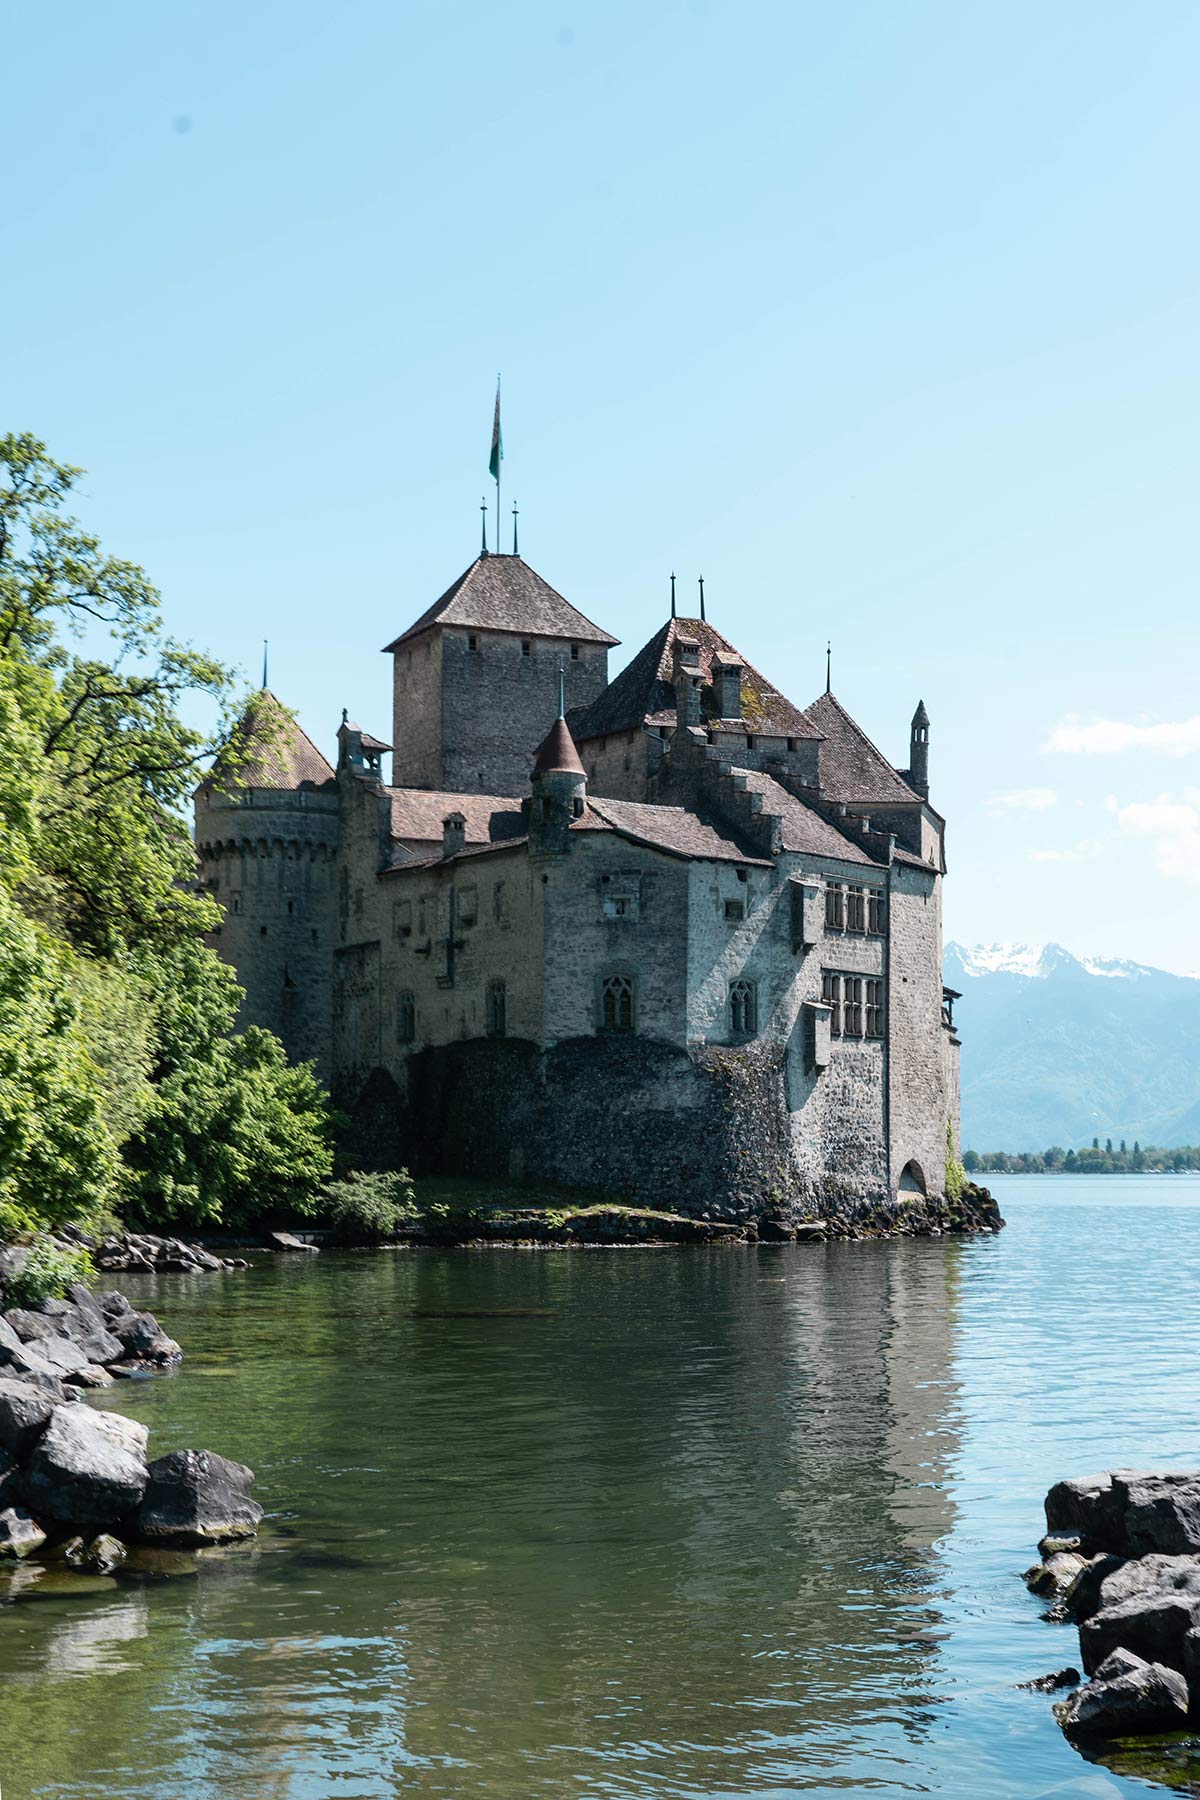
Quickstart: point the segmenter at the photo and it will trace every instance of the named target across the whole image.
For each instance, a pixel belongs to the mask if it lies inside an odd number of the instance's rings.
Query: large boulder
[[[109,1320],[109,1330],[119,1341],[124,1355],[135,1359],[165,1363],[176,1361],[183,1355],[178,1344],[164,1333],[153,1315],[149,1313],[130,1313]]]
[[[50,1421],[58,1397],[46,1393],[35,1384],[20,1380],[0,1372],[0,1446],[19,1460],[24,1459]]]
[[[294,1234],[281,1230],[274,1230],[267,1233],[267,1243],[271,1249],[289,1253],[315,1253],[318,1247],[301,1239]]]
[[[1088,1559],[1075,1552],[1055,1552],[1045,1558],[1043,1562],[1027,1570],[1023,1578],[1032,1593],[1055,1597],[1066,1594],[1073,1589],[1084,1569],[1089,1566]]]
[[[0,1449],[0,1509],[23,1504],[25,1496],[23,1475],[18,1462],[11,1452],[5,1449]]]
[[[1200,1550],[1200,1473],[1194,1471],[1153,1474],[1115,1474],[1113,1480],[1114,1494],[1121,1511],[1121,1521],[1127,1553],[1136,1556],[1154,1553],[1177,1555]]]
[[[106,1317],[97,1297],[81,1283],[74,1283],[68,1289],[68,1296],[80,1314],[88,1322],[89,1331],[103,1330],[106,1325]]]
[[[1092,1676],[1115,1648],[1128,1649],[1148,1662],[1161,1662],[1181,1671],[1184,1665],[1184,1639],[1190,1629],[1200,1623],[1200,1594],[1183,1591],[1151,1589],[1104,1608],[1080,1625],[1080,1648],[1084,1671]]]
[[[1183,1675],[1173,1667],[1145,1660],[1125,1651],[1114,1652],[1089,1681],[1055,1709],[1060,1723],[1069,1734],[1105,1736],[1168,1730],[1184,1725],[1188,1711],[1188,1687]]]
[[[148,1483],[148,1473],[145,1460],[146,1428],[114,1414],[96,1411],[81,1403],[57,1406],[30,1459],[28,1477],[29,1501],[39,1516],[65,1523],[102,1527],[112,1525],[139,1506]]]
[[[40,1346],[21,1343],[18,1338],[16,1349],[0,1342],[0,1375],[37,1385],[58,1398],[62,1398],[61,1369],[57,1368],[41,1354]]]
[[[1112,1548],[1097,1535],[1109,1510],[1112,1497],[1112,1477],[1108,1473],[1059,1481],[1049,1491],[1044,1502],[1048,1535],[1076,1535],[1082,1543],[1097,1548]]]
[[[6,1324],[16,1333],[23,1343],[34,1342],[38,1340],[61,1335],[50,1317],[30,1309],[15,1307],[7,1310],[3,1316]]]
[[[1057,1618],[1069,1618],[1078,1623],[1098,1612],[1105,1603],[1102,1597],[1104,1582],[1125,1566],[1124,1559],[1112,1554],[1102,1553],[1087,1561],[1073,1584],[1051,1610],[1050,1616]]]
[[[1100,1586],[1099,1609],[1119,1604],[1137,1594],[1158,1590],[1171,1590],[1192,1593],[1200,1597],[1200,1556],[1151,1554],[1126,1561],[1105,1576]]]
[[[80,1348],[87,1354],[91,1362],[104,1366],[108,1364],[122,1359],[126,1353],[120,1339],[103,1327],[98,1327],[79,1339]]]
[[[38,1549],[46,1542],[46,1534],[29,1514],[22,1507],[8,1507],[0,1511],[0,1559],[22,1559]]]
[[[262,1507],[250,1498],[253,1471],[209,1451],[176,1451],[150,1464],[149,1483],[132,1526],[132,1535],[142,1542],[170,1547],[184,1547],[253,1536],[263,1515]]]

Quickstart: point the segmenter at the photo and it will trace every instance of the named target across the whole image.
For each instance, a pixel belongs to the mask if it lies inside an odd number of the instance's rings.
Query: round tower
[[[273,694],[265,688],[250,703],[228,746],[194,796],[195,839],[201,885],[223,908],[223,917],[208,941],[232,968],[245,992],[237,1023],[263,1026],[279,1036],[291,1061],[315,1061],[320,1078],[328,1080],[330,1063],[333,930],[339,798],[333,769]]]
[[[533,767],[529,830],[530,849],[536,854],[562,854],[569,848],[569,833],[572,823],[583,815],[586,804],[586,774],[565,720],[560,684],[560,708],[558,716],[536,753]]]

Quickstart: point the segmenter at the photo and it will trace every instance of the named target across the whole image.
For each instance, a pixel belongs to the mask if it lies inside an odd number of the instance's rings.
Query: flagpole
[[[502,453],[502,427],[500,425],[497,446],[496,475],[497,503],[497,519],[496,554],[502,554],[502,543],[499,524],[501,516],[501,483]],[[498,372],[497,385],[497,420],[499,425],[500,411],[500,376]]]

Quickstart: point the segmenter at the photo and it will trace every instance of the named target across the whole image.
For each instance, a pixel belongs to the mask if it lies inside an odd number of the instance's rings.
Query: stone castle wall
[[[889,990],[888,1039],[889,1061],[888,1128],[893,1186],[911,1161],[919,1167],[930,1195],[944,1190],[947,1121],[953,1118],[953,1095],[947,1090],[947,1067],[942,1020],[941,927],[941,881],[935,874],[898,862],[893,866],[889,915]]]

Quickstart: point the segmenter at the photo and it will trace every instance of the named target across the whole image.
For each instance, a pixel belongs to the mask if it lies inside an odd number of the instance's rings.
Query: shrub
[[[956,1158],[952,1124],[947,1121],[946,1133],[945,1196],[953,1205],[962,1200],[965,1182],[965,1172],[963,1164]]]
[[[47,1298],[62,1298],[70,1285],[77,1282],[89,1285],[95,1280],[95,1270],[88,1252],[81,1248],[60,1248],[50,1239],[41,1236],[32,1243],[22,1264],[6,1281],[5,1292],[7,1304],[30,1307]]]
[[[404,1224],[418,1217],[412,1182],[406,1170],[384,1173],[357,1171],[326,1185],[320,1211],[337,1239],[346,1242],[377,1242],[394,1238]]]

